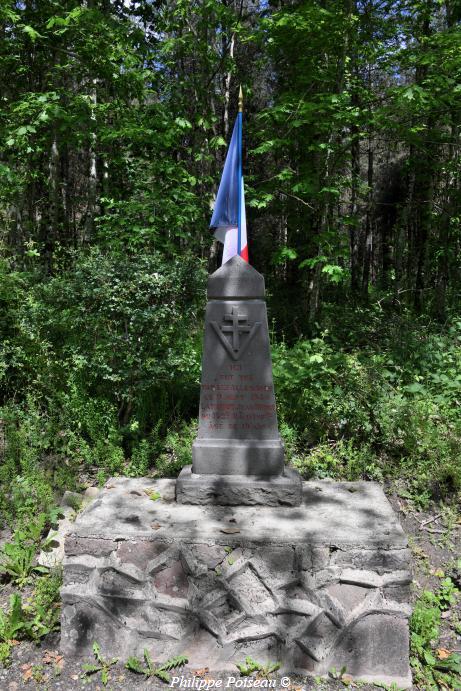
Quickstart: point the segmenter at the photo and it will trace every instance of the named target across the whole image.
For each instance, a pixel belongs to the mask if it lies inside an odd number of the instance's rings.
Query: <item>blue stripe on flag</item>
[[[210,225],[210,228],[214,228],[239,225],[239,194],[241,169],[239,165],[239,117],[237,117],[234,126],[233,131],[226,158],[221,180],[216,198],[214,209]]]

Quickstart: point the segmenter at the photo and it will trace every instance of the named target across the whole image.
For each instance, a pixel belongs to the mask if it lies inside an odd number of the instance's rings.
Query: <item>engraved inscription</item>
[[[213,383],[202,383],[201,400],[201,427],[210,431],[225,431],[261,433],[276,429],[276,412],[273,385],[256,383],[254,375],[243,371],[242,365],[229,364],[225,370],[217,373]]]

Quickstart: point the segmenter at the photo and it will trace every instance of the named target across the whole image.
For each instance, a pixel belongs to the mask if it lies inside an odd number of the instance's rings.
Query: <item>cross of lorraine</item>
[[[224,314],[223,319],[223,323],[219,324],[215,321],[210,322],[213,329],[227,352],[234,360],[238,360],[242,356],[261,324],[260,322],[250,323],[246,314],[239,312],[238,306],[233,306],[230,313]],[[246,338],[240,338],[246,333]],[[228,339],[227,335],[231,336]]]

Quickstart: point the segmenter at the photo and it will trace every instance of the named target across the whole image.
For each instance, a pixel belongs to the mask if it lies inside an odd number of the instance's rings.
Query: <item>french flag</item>
[[[224,166],[223,172],[216,199],[210,226],[215,231],[214,236],[224,244],[222,262],[224,264],[235,255],[239,255],[248,263],[248,249],[243,177],[242,172],[242,111],[240,110],[236,119]]]

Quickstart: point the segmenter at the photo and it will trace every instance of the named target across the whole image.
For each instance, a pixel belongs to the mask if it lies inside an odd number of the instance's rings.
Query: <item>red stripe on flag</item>
[[[246,262],[249,262],[248,247],[248,245],[247,245],[241,250],[240,255]]]

